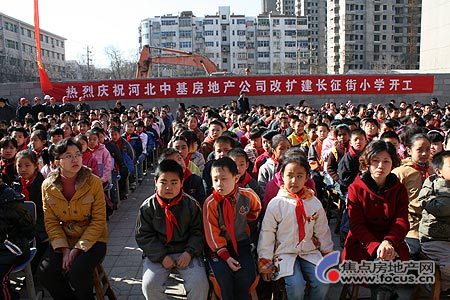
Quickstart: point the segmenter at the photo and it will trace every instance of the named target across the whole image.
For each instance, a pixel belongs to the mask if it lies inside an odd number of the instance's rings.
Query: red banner
[[[67,82],[53,83],[53,89],[49,94],[59,100],[65,95],[70,99],[77,99],[83,95],[87,101],[104,100],[129,99],[172,98],[218,97],[227,96],[234,97],[242,91],[254,96],[293,95],[318,95],[357,94],[361,95],[368,94],[408,94],[433,93],[434,85],[434,76],[410,75],[401,75],[377,76],[372,75],[368,76],[260,76],[181,78],[151,79],[145,80],[122,80],[87,82]]]
[[[38,70],[40,79],[41,89],[43,92],[47,92],[52,90],[52,85],[46,72],[43,65],[41,52],[40,33],[39,17],[38,4],[38,0],[34,0],[34,14],[35,34],[36,46]]]

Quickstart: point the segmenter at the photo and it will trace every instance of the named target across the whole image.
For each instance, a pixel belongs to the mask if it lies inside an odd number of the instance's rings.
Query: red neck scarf
[[[183,182],[185,182],[192,174],[192,173],[188,167],[186,167],[184,173]]]
[[[422,182],[424,182],[430,175],[428,165],[426,164],[423,166],[420,165],[416,163],[413,163],[412,167],[420,172],[422,176]]]
[[[217,192],[213,190],[213,197],[215,201],[219,202],[223,202],[223,212],[225,224],[226,229],[230,238],[234,249],[236,254],[238,254],[238,250],[237,243],[235,235],[234,225],[235,213],[233,205],[234,199],[233,199],[237,191],[237,185],[234,190],[230,194],[223,196]]]
[[[19,151],[26,150],[28,149],[28,147],[26,143],[25,143],[20,147]]]
[[[170,208],[178,204],[182,200],[183,196],[183,192],[180,192],[180,194],[169,202],[170,203],[166,203],[160,196],[156,194],[156,199],[160,206],[164,209],[166,220],[166,240],[167,238],[166,244],[167,244],[171,241],[173,234],[173,230],[174,224],[179,229],[180,229],[176,218],[171,211]]]
[[[248,172],[246,172],[240,179],[238,183],[238,186],[244,188],[246,187],[249,182],[250,182],[252,178]]]
[[[128,134],[127,132],[126,137],[126,139],[129,143],[131,141],[132,135],[133,134]]]
[[[33,172],[35,173],[29,178],[31,179],[26,180],[22,177],[20,177],[22,188],[22,193],[25,197],[26,201],[30,201],[29,188],[30,185],[34,180],[37,176],[37,172]]]
[[[87,162],[88,161],[90,157],[92,157],[94,150],[90,151],[92,150],[89,149],[82,154],[83,155],[82,158],[83,164]]]
[[[99,142],[94,148],[88,148],[88,151],[85,152],[90,152],[91,154],[94,153],[98,148],[99,150],[100,144]],[[84,156],[83,157],[84,159]]]
[[[269,157],[274,161],[275,165],[275,169],[276,169],[279,163],[279,160],[274,157],[276,156],[272,155]]]
[[[295,199],[296,199],[296,205],[295,210],[298,228],[298,233],[299,243],[304,239],[305,235],[305,224],[307,220],[306,214],[303,203],[303,199],[308,198],[314,193],[307,188],[302,188],[298,193],[294,194],[287,191],[284,187],[281,187],[285,190],[288,195]]]
[[[348,149],[348,153],[349,152],[351,157],[357,157],[358,155],[357,151],[356,150],[355,151],[353,147],[349,145]]]
[[[1,159],[0,164],[1,172],[2,174],[6,174],[7,172],[7,168],[12,165],[14,164],[15,159],[11,159],[9,160],[5,159]]]

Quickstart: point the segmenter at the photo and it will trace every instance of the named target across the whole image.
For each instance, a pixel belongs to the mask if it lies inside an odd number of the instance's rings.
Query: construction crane
[[[209,76],[212,73],[217,72],[218,70],[217,66],[207,57],[200,54],[174,49],[169,48],[151,47],[145,44],[142,49],[140,54],[140,58],[138,62],[136,74],[136,78],[148,78],[151,76],[152,64],[179,65],[196,67],[195,68],[199,69],[203,69]],[[163,56],[159,55],[153,57],[150,49],[155,49],[166,52],[174,53],[178,55]]]

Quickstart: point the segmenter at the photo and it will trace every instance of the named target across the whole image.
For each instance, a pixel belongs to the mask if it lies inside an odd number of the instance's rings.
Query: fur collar
[[[75,185],[75,189],[78,190],[83,186],[90,177],[92,173],[92,171],[88,168],[84,166],[83,165],[78,173]],[[55,169],[57,170],[51,172],[48,176],[48,180],[50,181],[51,185],[53,185],[62,191],[62,186],[60,176],[61,178],[60,168]]]

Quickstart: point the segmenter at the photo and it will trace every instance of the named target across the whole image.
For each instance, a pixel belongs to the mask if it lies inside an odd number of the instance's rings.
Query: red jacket
[[[376,256],[376,251],[378,247],[383,240],[387,240],[392,243],[401,260],[409,260],[409,250],[404,240],[409,230],[408,211],[408,194],[405,187],[394,174],[390,174],[386,180],[386,188],[379,190],[370,175],[365,174],[361,176],[357,176],[356,180],[349,186],[348,193],[348,211],[350,223],[350,230],[346,239],[342,255],[342,260],[352,260],[358,262],[362,260],[373,260]]]

